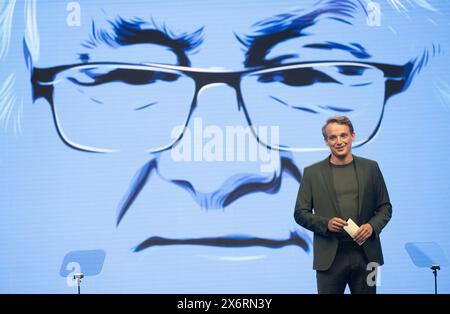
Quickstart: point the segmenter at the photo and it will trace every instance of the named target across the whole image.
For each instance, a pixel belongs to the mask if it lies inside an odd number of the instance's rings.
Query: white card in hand
[[[350,217],[347,221],[348,225],[343,227],[346,232],[347,232],[353,239],[354,235],[359,228],[359,227]]]

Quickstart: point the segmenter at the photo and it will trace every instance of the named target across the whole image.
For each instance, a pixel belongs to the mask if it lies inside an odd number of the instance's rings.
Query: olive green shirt
[[[339,208],[342,215],[342,219],[346,221],[350,218],[356,223],[358,224],[358,206],[359,202],[358,195],[358,182],[354,165],[353,161],[345,165],[337,165],[331,164],[333,184],[335,190]],[[347,233],[343,232],[342,236],[347,237]]]

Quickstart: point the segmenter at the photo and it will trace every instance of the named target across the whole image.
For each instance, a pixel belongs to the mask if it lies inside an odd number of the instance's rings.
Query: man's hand
[[[331,219],[330,219],[328,223],[328,230],[332,232],[342,232],[344,226],[347,226],[347,222],[341,218],[335,217]]]
[[[353,239],[360,245],[361,245],[372,235],[373,231],[373,229],[371,225],[369,224],[364,224],[362,225],[361,225],[354,235]]]

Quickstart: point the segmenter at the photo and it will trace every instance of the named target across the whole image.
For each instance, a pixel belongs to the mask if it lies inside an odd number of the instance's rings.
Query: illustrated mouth
[[[264,247],[274,249],[292,245],[302,248],[305,252],[309,252],[310,248],[305,234],[305,239],[302,235],[295,231],[291,231],[289,237],[285,239],[274,239],[255,237],[247,235],[230,235],[218,237],[191,238],[179,239],[173,239],[155,236],[149,238],[144,241],[134,248],[134,252],[139,252],[149,248],[159,246],[182,245],[194,245],[218,247],[232,248],[243,247]]]

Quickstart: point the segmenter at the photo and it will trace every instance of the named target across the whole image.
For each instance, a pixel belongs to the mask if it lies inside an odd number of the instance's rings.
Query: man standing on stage
[[[294,216],[297,223],[314,232],[314,258],[313,267],[317,272],[317,286],[319,294],[328,293],[336,294],[344,293],[346,285],[349,285],[351,293],[376,293],[376,286],[370,275],[373,269],[370,265],[383,265],[383,259],[379,235],[392,216],[392,208],[386,186],[377,162],[352,155],[352,143],[355,139],[355,133],[351,122],[346,116],[335,116],[328,119],[322,130],[325,143],[330,149],[331,155],[324,160],[305,168],[304,175],[297,197]],[[351,237],[343,228],[348,225],[349,218],[360,227]]]

